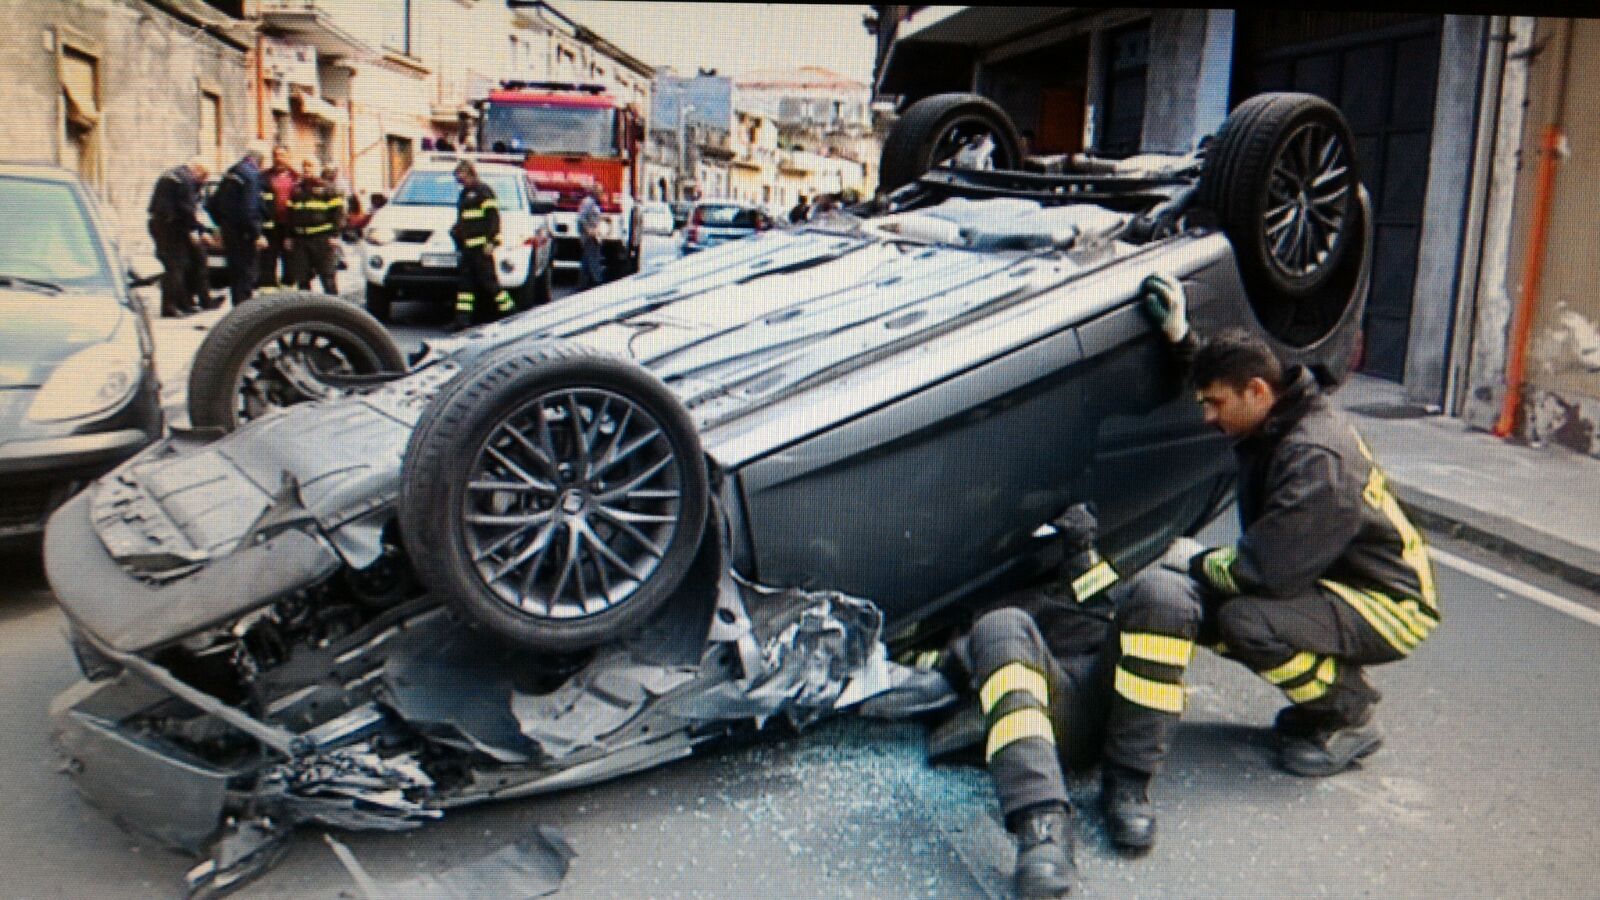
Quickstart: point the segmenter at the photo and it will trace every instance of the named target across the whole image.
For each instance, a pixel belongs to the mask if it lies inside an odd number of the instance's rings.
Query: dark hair
[[[1194,386],[1201,389],[1219,382],[1227,385],[1236,391],[1242,390],[1251,379],[1259,377],[1276,391],[1283,389],[1284,367],[1272,348],[1255,335],[1240,329],[1228,329],[1219,332],[1206,340],[1196,354],[1191,367],[1190,380]]]

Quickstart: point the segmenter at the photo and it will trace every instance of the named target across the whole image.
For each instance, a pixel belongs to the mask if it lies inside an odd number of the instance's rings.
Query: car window
[[[0,177],[0,275],[52,282],[75,290],[114,290],[114,282],[102,247],[97,239],[87,210],[73,188],[66,183],[28,178]]]
[[[408,174],[390,202],[401,205],[440,206],[455,206],[460,193],[460,187],[451,171],[446,170],[414,171]],[[481,176],[483,181],[493,190],[503,209],[521,210],[525,208],[524,195],[518,186],[519,174],[489,173]]]
[[[701,206],[697,217],[703,225],[727,227],[743,227],[754,228],[758,227],[759,213],[754,210],[736,206]]]

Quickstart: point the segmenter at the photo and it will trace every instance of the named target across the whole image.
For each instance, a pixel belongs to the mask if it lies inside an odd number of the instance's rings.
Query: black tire
[[[365,287],[365,309],[380,323],[388,324],[392,319],[393,291],[385,286],[373,284],[369,281]]]
[[[993,102],[976,94],[951,93],[930,96],[911,105],[892,127],[884,143],[880,159],[879,185],[884,191],[891,191],[916,180],[933,167],[947,161],[970,142],[988,134],[995,144],[991,159],[994,169],[1018,169],[1021,164],[1021,139],[1009,116]]]
[[[263,294],[224,317],[201,345],[194,358],[188,382],[188,408],[193,427],[230,430],[273,409],[332,395],[335,389],[315,381],[319,374],[361,375],[405,371],[403,355],[381,323],[348,301],[322,294],[295,292]],[[285,370],[279,363],[290,358],[301,364],[298,370]],[[269,347],[277,355],[266,357]]]
[[[515,291],[515,302],[517,311],[521,312],[536,307],[548,304],[553,298],[552,270],[554,264],[548,264],[542,273],[535,275],[531,271],[524,284]],[[537,262],[536,254],[532,261]]]
[[[654,615],[682,583],[698,551],[708,509],[708,475],[698,436],[686,409],[658,379],[629,359],[561,344],[503,350],[459,375],[429,404],[407,446],[401,476],[400,527],[418,575],[429,590],[453,603],[467,620],[517,644],[544,653],[572,653],[621,637]]]
[[[1214,211],[1231,239],[1246,285],[1254,294],[1266,293],[1291,303],[1312,298],[1342,271],[1352,245],[1360,242],[1359,178],[1354,141],[1343,115],[1324,99],[1300,93],[1267,93],[1249,99],[1233,110],[1207,151],[1197,202]]]

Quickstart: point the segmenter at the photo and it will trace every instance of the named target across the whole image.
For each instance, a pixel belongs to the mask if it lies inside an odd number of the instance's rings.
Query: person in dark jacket
[[[306,160],[301,178],[292,195],[289,222],[293,232],[293,269],[295,285],[301,290],[309,290],[313,276],[319,279],[326,294],[337,295],[337,256],[334,241],[343,225],[344,215],[344,198],[331,183],[320,176],[313,162]]]
[[[450,228],[458,253],[458,287],[455,325],[457,329],[493,321],[513,310],[513,298],[499,287],[493,251],[500,241],[500,218],[497,199],[493,190],[479,178],[475,167],[470,161],[462,160],[454,170],[457,182],[461,185],[456,223]]]
[[[226,173],[213,196],[208,209],[219,228],[228,265],[231,297],[236,308],[251,299],[257,283],[258,252],[268,245],[263,233],[264,211],[259,169],[265,149],[254,145]]]
[[[971,632],[926,663],[927,675],[910,681],[888,705],[905,708],[907,695],[924,708],[959,684],[977,690],[982,716],[974,725],[957,716],[930,740],[930,752],[986,737],[985,755],[1010,828],[1018,837],[1017,887],[1024,897],[1058,896],[1072,887],[1072,809],[1062,773],[1103,762],[1102,800],[1112,841],[1123,853],[1140,854],[1154,846],[1155,818],[1147,789],[1165,757],[1184,702],[1183,678],[1197,642],[1244,664],[1285,694],[1290,703],[1273,723],[1283,768],[1310,778],[1336,774],[1377,749],[1382,737],[1371,718],[1379,694],[1364,678],[1363,668],[1405,658],[1439,624],[1440,604],[1425,544],[1392,495],[1366,444],[1303,367],[1284,368],[1267,344],[1243,331],[1222,332],[1202,345],[1188,329],[1185,297],[1178,281],[1158,274],[1145,282],[1146,305],[1195,384],[1206,421],[1238,441],[1240,539],[1233,547],[1205,548],[1187,537],[1174,542],[1157,566],[1122,584],[1098,553],[1078,554],[1064,604],[1047,596],[1012,598],[978,619]]]
[[[1241,330],[1219,333],[1197,348],[1187,326],[1186,300],[1176,280],[1147,280],[1151,306],[1168,339],[1190,360],[1189,373],[1207,422],[1234,440],[1238,466],[1237,507],[1243,536],[1232,547],[1204,548],[1188,538],[1175,542],[1158,566],[1132,582],[1117,611],[1120,651],[1107,730],[1106,810],[1114,844],[1138,853],[1152,846],[1156,827],[1147,787],[1170,748],[1171,735],[1184,706],[1184,675],[1196,642],[1240,662],[1285,694],[1289,704],[1274,722],[1282,768],[1307,778],[1334,775],[1377,750],[1383,737],[1371,717],[1380,695],[1363,674],[1366,667],[1404,659],[1440,622],[1440,604],[1426,545],[1400,506],[1365,442],[1304,366],[1285,367],[1265,342]]]
[[[148,230],[154,242],[156,255],[164,268],[160,281],[161,299],[161,314],[166,317],[184,317],[209,304],[202,236],[205,230],[198,219],[200,189],[208,173],[203,162],[196,159],[166,171],[157,179],[148,208]]]

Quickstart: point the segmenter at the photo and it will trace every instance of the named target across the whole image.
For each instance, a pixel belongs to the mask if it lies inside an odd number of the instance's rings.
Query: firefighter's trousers
[[[464,248],[459,254],[458,287],[456,306],[456,319],[459,323],[482,324],[495,321],[513,310],[513,303],[508,293],[500,289],[493,253],[483,247]]]
[[[1171,737],[1184,707],[1184,676],[1196,642],[1245,665],[1283,693],[1289,701],[1334,727],[1365,721],[1380,695],[1364,678],[1363,666],[1396,661],[1404,656],[1343,599],[1320,586],[1300,596],[1281,598],[1218,595],[1185,575],[1153,568],[1131,582],[1119,602],[1117,644],[1121,655],[1113,675],[1114,690],[1107,727],[1106,757],[1129,768],[1155,773],[1171,746]]]
[[[1063,774],[1063,762],[1074,770],[1093,766],[1100,753],[1115,661],[1109,641],[1100,651],[1054,657],[1033,618],[1021,608],[1003,608],[983,615],[975,624],[965,644],[988,730],[985,754],[1005,816],[1041,802],[1070,803]]]
[[[314,277],[320,281],[324,292],[330,295],[338,295],[337,280],[338,252],[331,233],[307,236],[296,236],[291,259],[292,282],[301,290],[309,290]]]

